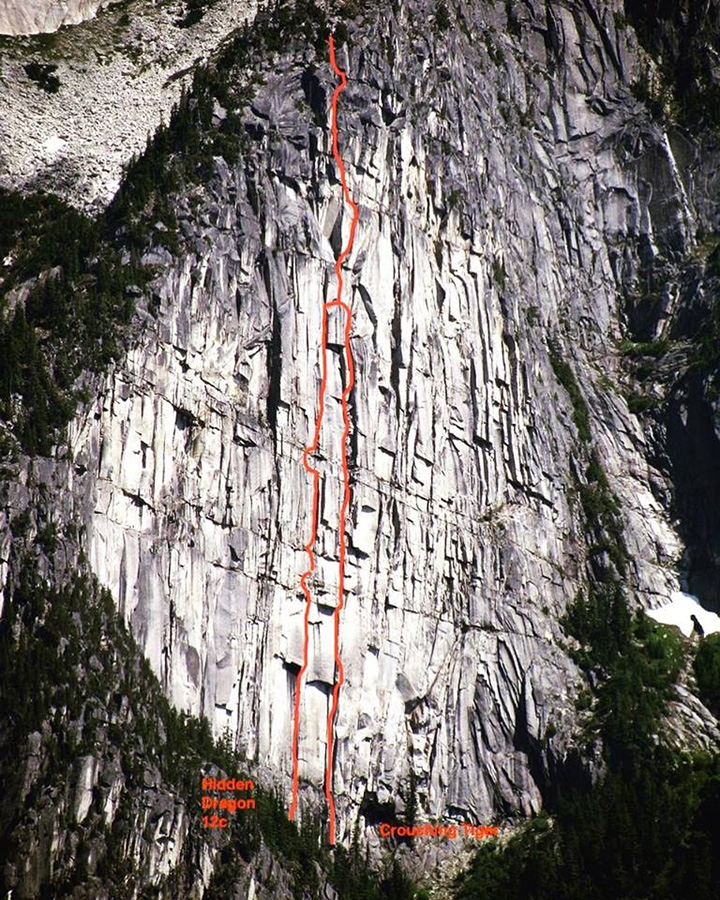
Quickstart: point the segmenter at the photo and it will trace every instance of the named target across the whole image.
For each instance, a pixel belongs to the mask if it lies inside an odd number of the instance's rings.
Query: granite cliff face
[[[631,85],[654,69],[614,2],[451,4],[447,20],[435,3],[392,4],[346,21],[339,59],[350,79],[340,105],[341,148],[361,220],[347,268],[346,295],[353,308],[352,489],[341,647],[345,673],[337,720],[333,786],[343,841],[359,818],[369,826],[416,803],[417,816],[487,821],[531,814],[571,763],[579,674],[568,656],[558,619],[579,589],[613,564],[578,498],[593,447],[619,505],[627,554],[626,587],[637,606],[656,606],[678,588],[684,544],[672,511],[671,468],[657,451],[661,423],[650,432],[628,405],[629,383],[619,360],[628,309],[653,259],[679,270],[698,252],[696,233],[715,228],[711,159],[689,135],[656,119]],[[180,251],[149,249],[145,261],[159,270],[141,301],[128,352],[73,424],[54,461],[30,464],[32,479],[11,491],[10,507],[20,508],[45,483],[58,522],[81,522],[89,565],[111,594],[174,704],[209,717],[218,735],[228,730],[249,762],[289,792],[293,691],[302,656],[304,602],[299,583],[309,531],[310,485],[301,461],[316,418],[322,302],[335,296],[333,265],[349,224],[331,154],[327,105],[335,83],[324,50],[296,43],[262,63],[252,100],[217,102],[215,126],[236,110],[245,136],[237,163],[216,156],[211,175],[176,198]],[[337,440],[343,379],[341,321],[330,315],[329,394],[319,460],[323,475],[308,669],[303,695],[299,753],[304,808],[315,805],[323,785],[328,704],[335,677],[331,629],[337,580]],[[669,282],[652,336],[673,320],[677,298]]]
[[[51,0],[4,0],[0,7],[0,34],[11,35],[21,35],[53,32],[67,24],[77,24],[93,17],[98,9],[109,4],[113,0],[62,0],[62,2],[51,2]]]

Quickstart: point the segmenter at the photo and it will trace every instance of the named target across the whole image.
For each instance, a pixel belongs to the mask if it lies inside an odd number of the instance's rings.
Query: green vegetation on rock
[[[122,329],[134,311],[133,295],[147,279],[147,272],[133,254],[124,254],[104,238],[100,223],[76,211],[51,194],[37,194],[27,197],[0,189],[0,255],[6,262],[0,288],[0,416],[21,448],[31,454],[48,455],[57,433],[71,418],[82,395],[75,385],[82,373],[103,371],[120,353]],[[3,450],[12,449],[6,438]]]
[[[593,787],[567,786],[549,812],[538,817],[504,843],[484,842],[468,871],[456,881],[455,900],[676,900],[689,897],[710,900],[720,892],[720,755],[690,757],[669,749],[657,735],[659,724],[684,659],[684,642],[674,629],[657,625],[641,614],[631,619],[619,585],[579,597],[566,614],[565,627],[583,644],[577,659],[588,673],[596,699],[590,726],[584,734],[589,745],[602,739],[605,772]],[[700,667],[718,689],[717,645],[703,655]]]
[[[693,0],[624,0],[624,21],[634,27],[643,46],[656,61],[661,77],[660,84],[648,74],[636,82],[636,96],[649,102],[653,115],[660,115],[670,101],[680,120],[686,126],[701,124],[713,127],[720,125],[720,86],[717,82],[717,66],[715,48],[720,32],[720,22],[715,4],[698,2]]]
[[[372,871],[357,844],[330,854],[321,841],[322,812],[299,828],[288,820],[285,803],[275,792],[255,783],[256,809],[231,817],[231,828],[221,835],[212,835],[201,827],[200,782],[203,772],[224,772],[247,779],[246,766],[233,749],[230,739],[214,742],[207,721],[175,710],[164,697],[160,684],[115,609],[110,594],[87,575],[79,574],[63,587],[55,588],[41,576],[38,559],[30,555],[15,561],[0,626],[0,779],[7,788],[0,815],[0,870],[8,887],[17,887],[17,896],[33,896],[32,877],[22,877],[24,858],[51,851],[39,845],[47,828],[63,833],[64,839],[83,848],[72,857],[60,857],[37,878],[38,895],[56,898],[79,896],[75,890],[95,891],[94,896],[130,896],[147,888],[147,873],[134,855],[138,842],[153,840],[142,828],[166,810],[186,810],[189,821],[181,863],[152,891],[141,895],[177,899],[189,895],[203,844],[215,849],[215,863],[210,896],[228,896],[247,880],[248,865],[264,853],[275,860],[292,896],[300,900],[319,897],[330,883],[345,900],[410,900],[414,888],[391,857],[380,874]],[[93,759],[98,771],[85,818],[77,823],[68,802],[78,788],[78,772],[87,759]],[[119,805],[109,827],[104,813],[113,791],[119,791]]]
[[[708,636],[700,643],[694,662],[694,670],[701,699],[716,716],[720,716],[720,632]]]
[[[32,62],[24,65],[24,69],[28,77],[48,93],[56,93],[60,87],[60,80],[55,73],[57,69],[57,65],[49,64],[41,64],[36,62]]]

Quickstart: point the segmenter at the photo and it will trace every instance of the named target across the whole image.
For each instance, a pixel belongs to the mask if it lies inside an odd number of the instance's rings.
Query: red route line
[[[333,93],[331,107],[332,150],[340,177],[344,200],[352,212],[348,241],[336,259],[335,268],[337,291],[335,301],[323,304],[321,339],[322,372],[318,403],[318,413],[312,442],[303,452],[303,466],[312,479],[313,493],[310,536],[305,548],[310,564],[299,580],[306,600],[304,619],[303,664],[297,675],[293,725],[293,776],[292,797],[289,818],[293,819],[297,810],[299,786],[299,769],[298,746],[302,680],[308,667],[309,617],[313,598],[307,580],[315,572],[316,563],[313,549],[317,536],[320,471],[310,463],[309,458],[318,449],[324,412],[327,386],[327,358],[328,309],[341,308],[345,314],[344,347],[348,376],[341,398],[343,422],[341,461],[343,480],[343,497],[339,515],[339,561],[338,602],[334,611],[334,657],[338,676],[333,687],[331,708],[327,720],[327,747],[325,781],[325,794],[329,811],[329,843],[335,845],[336,815],[332,786],[334,743],[334,727],[339,701],[339,694],[344,681],[344,668],[339,650],[340,638],[340,615],[344,605],[346,546],[345,528],[351,495],[347,448],[350,429],[348,401],[354,386],[354,365],[350,342],[352,326],[352,311],[342,298],[344,284],[342,268],[352,248],[359,217],[359,210],[349,191],[345,166],[340,152],[337,118],[338,99],[348,83],[346,74],[337,64],[334,39],[330,34],[329,41],[330,64],[334,73],[340,80]]]

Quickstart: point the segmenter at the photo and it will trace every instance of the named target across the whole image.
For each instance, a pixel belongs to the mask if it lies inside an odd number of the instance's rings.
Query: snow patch
[[[67,145],[67,141],[55,135],[44,142],[44,148],[46,153],[50,154],[54,154]]]
[[[647,614],[657,622],[676,626],[687,636],[692,635],[694,624],[690,616],[695,615],[706,635],[720,631],[720,616],[705,609],[700,603],[697,597],[677,591],[672,593],[670,603],[653,610],[646,610]]]

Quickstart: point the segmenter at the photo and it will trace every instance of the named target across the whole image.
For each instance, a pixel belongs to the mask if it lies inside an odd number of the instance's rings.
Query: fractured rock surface
[[[346,601],[340,642],[346,674],[338,713],[334,783],[341,837],[348,838],[359,810],[369,824],[388,801],[402,812],[412,772],[421,815],[481,821],[538,810],[549,759],[562,762],[573,721],[577,671],[564,650],[558,619],[583,582],[588,548],[572,486],[578,439],[570,396],[552,371],[549,342],[571,363],[589,408],[593,437],[623,510],[635,598],[645,606],[656,605],[679,586],[675,567],[683,548],[659,499],[663,480],[647,460],[647,440],[616,384],[620,294],[638,269],[637,242],[680,254],[692,246],[699,204],[670,138],[628,91],[638,47],[616,25],[620,3],[525,5],[518,37],[507,35],[505,4],[465,4],[462,29],[427,30],[424,4],[409,4],[378,26],[351,25],[340,59],[350,78],[340,109],[341,148],[361,220],[347,268],[346,299],[353,307],[352,483]],[[86,548],[93,569],[115,598],[170,696],[182,708],[209,715],[218,734],[229,728],[247,757],[289,788],[293,691],[302,656],[303,598],[298,581],[306,566],[310,485],[301,461],[316,419],[321,304],[335,295],[333,263],[349,226],[332,160],[326,110],[334,81],[323,53],[301,48],[278,57],[241,118],[252,141],[234,167],[217,157],[213,176],[197,196],[180,198],[177,214],[187,249],[176,260],[158,251],[152,260],[163,265],[126,358],[106,380],[97,402],[70,427],[70,461],[46,476],[63,487],[63,513],[87,526]],[[310,803],[322,788],[329,695],[334,679],[331,624],[336,586],[336,499],[340,475],[326,454],[307,679],[304,691],[299,752],[304,796]],[[327,429],[340,429],[341,337],[330,338]]]

